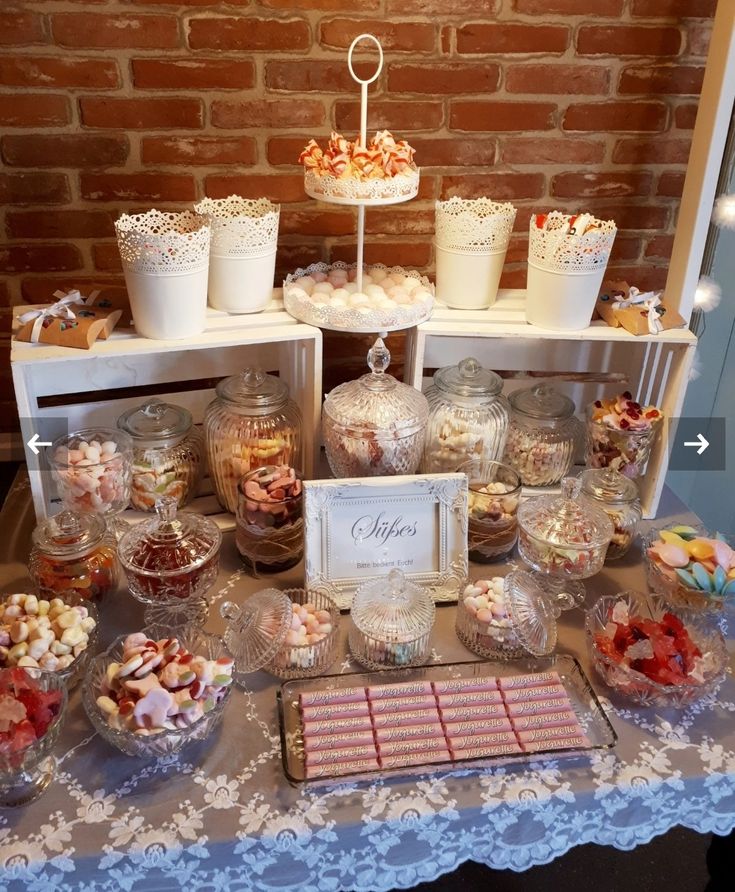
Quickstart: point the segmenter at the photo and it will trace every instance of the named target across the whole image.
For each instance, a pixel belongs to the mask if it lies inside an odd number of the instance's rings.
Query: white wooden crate
[[[276,373],[288,384],[291,396],[299,406],[303,417],[303,471],[310,478],[318,461],[322,370],[322,331],[299,322],[284,311],[278,289],[271,304],[262,313],[234,316],[209,308],[205,333],[186,341],[162,341],[146,339],[128,330],[114,331],[109,339],[96,342],[89,351],[13,341],[11,355],[12,372],[35,510],[38,519],[53,512],[54,488],[50,476],[26,444],[35,432],[45,442],[69,431],[94,426],[114,427],[121,412],[155,395],[190,409],[195,423],[201,423],[206,406],[214,397],[212,381],[238,372],[253,364]],[[206,479],[201,490],[202,496],[191,507],[216,517],[223,528],[230,528],[235,521],[220,508]],[[104,390],[104,399],[95,399],[93,394]],[[125,389],[125,396],[115,395]]]
[[[525,290],[501,290],[494,306],[485,310],[456,310],[440,305],[435,307],[432,318],[409,332],[406,348],[405,380],[417,388],[425,388],[430,382],[430,374],[439,367],[454,364],[469,356],[474,356],[485,366],[500,372],[504,378],[504,392],[508,393],[542,379],[549,379],[572,398],[581,414],[587,404],[603,395],[630,390],[638,401],[657,404],[667,418],[677,417],[681,411],[697,340],[688,329],[677,329],[654,335],[635,336],[620,328],[612,328],[600,320],[582,331],[562,332],[543,330],[525,323]],[[652,453],[645,478],[639,481],[644,517],[655,517],[668,463],[668,443],[665,428]]]

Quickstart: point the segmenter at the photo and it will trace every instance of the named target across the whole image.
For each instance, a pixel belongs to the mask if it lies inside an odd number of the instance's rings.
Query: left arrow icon
[[[39,446],[50,446],[52,442],[48,441],[39,441],[39,434],[35,433],[29,440],[27,443],[28,446],[36,456],[39,454]]]

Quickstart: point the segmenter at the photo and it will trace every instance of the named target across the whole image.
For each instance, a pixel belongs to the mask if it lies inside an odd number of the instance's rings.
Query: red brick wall
[[[0,229],[0,301],[45,300],[56,285],[120,277],[112,221],[121,210],[185,206],[204,194],[265,196],[283,202],[279,270],[319,259],[354,259],[354,214],[348,209],[318,205],[305,197],[296,155],[310,136],[324,140],[333,126],[353,134],[358,124],[356,91],[346,71],[345,48],[363,30],[381,37],[387,65],[372,94],[369,128],[392,128],[416,147],[423,178],[419,198],[402,207],[368,212],[366,259],[431,268],[434,198],[486,194],[520,207],[503,283],[515,287],[525,283],[526,230],[531,209],[589,210],[615,218],[620,229],[613,256],[615,269],[643,286],[664,282],[716,0],[220,0],[5,0],[0,9]],[[341,339],[333,347],[345,359],[354,351],[353,341]]]

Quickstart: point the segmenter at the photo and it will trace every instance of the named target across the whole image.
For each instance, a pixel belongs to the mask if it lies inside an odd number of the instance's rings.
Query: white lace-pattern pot
[[[484,197],[467,200],[452,196],[449,200],[436,202],[435,211],[436,297],[449,306],[461,309],[480,309],[490,307],[495,301],[506,253],[517,210],[509,203],[499,203]]]
[[[416,169],[403,174],[381,179],[359,180],[353,177],[340,178],[326,174],[320,175],[311,170],[305,171],[304,182],[305,192],[312,198],[335,204],[377,206],[404,202],[416,196],[418,192],[420,170]]]
[[[595,221],[600,227],[580,236],[565,235],[557,229],[545,230],[537,229],[533,215],[530,224],[526,317],[527,323],[551,330],[580,330],[589,326],[617,230],[614,221]],[[559,220],[567,219],[558,214]]]
[[[114,223],[132,314],[137,332],[147,338],[170,340],[184,339],[202,333],[206,323],[207,288],[210,236],[210,228],[203,218],[191,212],[166,213],[153,209],[145,213],[134,215],[124,214]]]
[[[246,199],[236,195],[221,199],[206,198],[194,206],[195,210],[207,220],[212,230],[209,273],[209,302],[212,307],[233,314],[261,312],[271,300],[274,282],[280,206],[271,202],[267,198]]]

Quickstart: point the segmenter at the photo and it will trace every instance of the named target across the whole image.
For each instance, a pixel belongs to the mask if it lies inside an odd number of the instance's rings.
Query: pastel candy
[[[385,743],[395,741],[404,741],[414,739],[427,737],[444,739],[444,735],[441,724],[437,721],[418,725],[399,727],[377,728],[375,732],[375,737],[378,743]]]
[[[513,726],[516,731],[528,730],[559,726],[571,723],[576,722],[577,718],[574,712],[570,710],[550,713],[543,713],[534,715],[512,716],[511,721]]]
[[[553,671],[543,672],[498,678],[498,685],[501,690],[511,690],[517,688],[535,687],[549,685],[562,685],[561,679],[557,672]]]
[[[446,694],[456,694],[470,692],[496,691],[498,688],[496,679],[493,677],[479,677],[475,678],[455,679],[436,682],[433,682],[434,692],[439,695]]]
[[[489,705],[466,706],[452,707],[440,707],[439,710],[442,721],[447,722],[462,720],[484,720],[494,718],[505,718],[507,715],[504,705],[500,704],[493,704]]]
[[[417,753],[407,753],[381,757],[380,761],[383,768],[394,768],[409,767],[431,763],[446,761],[450,761],[451,757],[448,749],[444,746],[443,748],[438,748],[434,750]]]
[[[329,734],[323,735],[304,735],[304,748],[306,752],[324,749],[333,749],[338,742],[340,746],[349,747],[369,744],[373,743],[373,732],[370,730],[361,731],[343,732],[338,735]]]
[[[409,725],[423,724],[434,721],[438,719],[438,713],[436,709],[423,709],[419,710],[411,710],[399,713],[373,715],[373,723],[376,729],[390,727],[397,727]]]
[[[522,742],[522,747],[525,752],[536,752],[540,750],[559,749],[570,749],[590,746],[590,741],[585,735],[581,734],[565,738],[551,739],[543,741],[528,741]]]
[[[665,543],[656,547],[657,554],[664,563],[673,568],[685,568],[689,563],[689,557],[686,551],[682,548],[673,544]]]
[[[470,691],[451,694],[439,694],[437,698],[439,707],[479,706],[502,705],[503,699],[501,694],[498,690],[480,692],[474,691]]]
[[[171,693],[160,687],[151,690],[135,704],[133,711],[134,719],[138,727],[150,729],[161,728],[166,720],[170,709],[174,702]]]
[[[432,686],[431,682],[425,681],[423,682],[412,682],[397,684],[380,685],[368,687],[367,691],[368,699],[372,700],[408,696],[413,696],[432,693]]]
[[[305,722],[313,721],[317,719],[340,719],[354,717],[361,717],[369,715],[369,709],[367,701],[363,702],[359,702],[339,704],[333,704],[306,706],[302,710],[303,718]]]
[[[143,697],[150,691],[161,686],[156,674],[151,673],[142,678],[125,679],[123,685],[126,691],[139,697]]]
[[[448,737],[485,734],[489,733],[508,732],[512,731],[512,727],[509,719],[497,719],[487,720],[467,721],[449,722],[444,724],[444,729]]]
[[[484,747],[491,747],[511,743],[517,746],[517,739],[515,734],[511,731],[506,731],[501,733],[489,734],[458,735],[452,734],[448,735],[450,747],[453,751],[470,749]]]
[[[491,757],[492,756],[520,754],[523,750],[516,742],[504,743],[492,744],[459,750],[453,750],[453,757],[457,760],[467,760]]]
[[[340,704],[344,703],[357,702],[366,700],[366,693],[365,688],[357,687],[339,689],[308,692],[301,693],[298,698],[301,706]]]
[[[361,745],[345,748],[321,750],[310,750],[305,753],[305,762],[307,766],[318,764],[347,762],[358,761],[363,759],[372,758],[376,755],[375,743]]]
[[[503,690],[503,698],[507,704],[511,703],[550,698],[566,698],[566,690],[561,684],[538,687],[526,688],[507,690]]]
[[[354,717],[347,719],[323,719],[310,721],[304,723],[304,733],[309,735],[326,734],[335,734],[372,729],[371,718],[367,715],[363,717]]]
[[[381,757],[386,756],[415,753],[431,752],[436,751],[441,744],[437,743],[438,738],[435,737],[431,738],[420,738],[406,741],[382,742],[378,742],[378,750]]]
[[[544,728],[518,731],[518,738],[521,743],[544,741],[574,737],[580,735],[582,732],[578,722],[574,722],[556,727],[548,727]]]
[[[388,698],[381,700],[375,700],[371,702],[371,712],[374,714],[393,712],[402,712],[408,710],[431,708],[436,708],[436,702],[433,695],[420,695],[416,696],[409,696],[401,698]]]
[[[567,697],[563,697],[538,700],[533,700],[507,704],[507,710],[511,717],[523,715],[565,711],[569,710],[571,705]]]
[[[377,758],[368,758],[349,762],[344,762],[328,764],[312,765],[305,766],[305,773],[307,778],[315,778],[327,776],[342,776],[378,770],[379,766]]]

